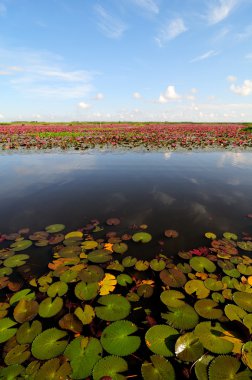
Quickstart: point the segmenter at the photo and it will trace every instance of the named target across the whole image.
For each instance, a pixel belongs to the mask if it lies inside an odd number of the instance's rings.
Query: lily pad
[[[250,252],[252,251],[252,241],[239,241],[241,242],[237,242],[237,246],[243,250]]]
[[[236,304],[245,310],[251,313],[252,313],[252,293],[239,292],[235,292],[233,295],[233,299]]]
[[[224,354],[229,353],[233,350],[234,344],[229,341],[224,339],[225,335],[225,330],[218,321],[212,325],[210,321],[205,321],[207,322],[202,322],[197,325],[194,331],[196,336],[198,337],[204,348],[214,353],[219,354]]]
[[[144,284],[140,285],[137,289],[137,294],[141,297],[146,298],[150,298],[153,294],[154,291],[152,286],[148,284]]]
[[[137,262],[135,264],[135,269],[139,271],[146,271],[149,267],[149,262],[146,260],[137,260]]]
[[[31,324],[28,321],[23,323],[18,329],[16,335],[17,342],[20,344],[23,344],[32,343],[32,342],[38,334],[39,335],[42,331],[42,325],[40,321],[36,320],[34,320]]]
[[[65,229],[65,225],[61,224],[51,224],[53,225],[49,225],[45,228],[46,232],[51,233],[56,233],[60,232]]]
[[[141,341],[140,337],[133,335],[131,335],[137,331],[137,326],[133,323],[127,320],[117,321],[112,323],[104,329],[101,338],[101,343],[103,347],[109,354],[114,355],[125,356],[129,355],[133,353],[140,347]]]
[[[194,305],[194,307],[197,313],[202,317],[206,319],[218,319],[222,317],[223,313],[224,312],[220,309],[216,309],[216,308],[218,305],[218,303],[210,299],[200,299],[202,300],[198,300]]]
[[[27,288],[19,291],[13,295],[10,299],[10,305],[12,305],[18,302],[23,299],[28,300],[33,300],[35,297],[35,293],[31,291],[32,290]]]
[[[39,311],[39,315],[44,318],[51,318],[51,317],[56,315],[62,308],[63,306],[63,302],[62,298],[58,297],[57,297],[53,299],[51,297],[47,297],[40,303],[38,313]]]
[[[252,369],[252,341],[245,343],[242,348],[242,360],[245,365],[251,369]]]
[[[59,321],[59,324],[60,328],[64,330],[68,330],[73,332],[77,334],[81,333],[83,325],[79,319],[73,314],[71,313],[67,313],[69,314],[65,314]]]
[[[31,354],[29,350],[29,345],[27,344],[23,344],[21,345],[17,345],[10,350],[6,355],[4,359],[4,362],[8,365],[21,364],[27,360],[30,356]]]
[[[198,315],[195,311],[193,307],[187,304],[184,305],[178,308],[173,308],[169,307],[169,312],[167,313],[161,313],[162,318],[164,318],[170,326],[180,329],[185,330],[193,329],[198,323],[199,319]]]
[[[4,318],[0,320],[0,343],[2,343],[8,340],[13,336],[14,336],[17,330],[17,328],[13,328],[17,323],[9,318]]]
[[[121,254],[124,254],[128,249],[128,245],[126,243],[120,242],[121,243],[117,243],[113,244],[113,252]]]
[[[122,264],[125,268],[132,267],[136,264],[137,260],[137,258],[129,256],[128,256],[124,258],[123,257]]]
[[[210,273],[212,273],[216,271],[216,265],[211,261],[205,257],[201,257],[203,256],[199,257],[194,257],[190,259],[190,264],[193,269],[197,272],[204,272],[205,270]]]
[[[104,276],[104,271],[100,266],[96,265],[88,265],[87,268],[84,269],[80,271],[78,275],[80,279],[84,282],[89,283],[94,282],[98,282],[102,280]]]
[[[224,232],[223,235],[224,238],[228,240],[234,240],[234,241],[238,240],[238,236],[236,234],[229,232]]]
[[[96,241],[92,240],[89,240],[82,242],[81,246],[82,244],[82,246],[85,250],[89,250],[92,249],[97,248],[98,244]]]
[[[184,305],[185,305],[185,301],[182,300],[185,298],[185,297],[183,293],[179,291],[175,290],[166,290],[162,292],[160,296],[161,301],[167,306],[169,307],[178,308]]]
[[[107,250],[101,249],[93,251],[87,255],[88,260],[93,263],[104,263],[109,261],[112,259],[111,252]]]
[[[175,329],[169,326],[165,325],[157,325],[153,326],[146,332],[145,337],[145,341],[148,348],[154,353],[160,355],[167,356],[165,357],[170,357],[174,356],[176,338],[178,337],[178,331]]]
[[[245,316],[243,320],[243,323],[249,330],[252,335],[252,314],[248,314],[246,315]]]
[[[215,240],[217,237],[214,233],[210,232],[206,232],[205,235],[206,238],[213,240]]]
[[[175,380],[175,372],[173,367],[171,363],[166,359],[162,356],[158,355],[152,355],[150,358],[152,363],[146,362],[143,363],[141,369],[142,376],[144,380]]]
[[[237,320],[241,322],[242,322],[242,319],[248,314],[243,309],[238,306],[231,304],[227,304],[224,309],[224,311],[227,317],[230,321]]]
[[[33,356],[37,359],[42,360],[46,360],[51,359],[58,356],[58,355],[62,354],[66,347],[68,342],[67,340],[62,340],[62,338],[66,337],[67,333],[63,331],[56,328],[51,328],[44,331],[36,337],[33,341],[31,350]]]
[[[68,289],[68,284],[62,281],[58,281],[50,285],[47,291],[48,296],[51,297],[55,297],[57,294],[60,297],[67,293]]]
[[[198,380],[209,380],[208,375],[208,369],[209,363],[213,360],[214,356],[209,354],[205,354],[195,362],[195,372],[197,379]]]
[[[147,243],[151,241],[152,237],[151,234],[150,234],[146,232],[140,231],[142,232],[138,232],[134,234],[133,233],[132,240],[135,242]]]
[[[194,362],[200,358],[203,354],[204,350],[203,346],[199,340],[199,338],[195,336],[193,332],[189,332],[179,337],[175,345],[175,351],[176,357],[180,360],[187,362]]]
[[[209,380],[229,380],[236,379],[247,380],[251,379],[251,378],[250,374],[246,371],[245,371],[238,373],[241,363],[235,357],[227,356],[219,356],[211,361],[209,368]]]
[[[130,302],[124,297],[120,295],[107,295],[99,298],[97,302],[103,306],[99,306],[95,307],[95,312],[98,318],[108,321],[115,321],[126,318],[129,315],[131,307]]]
[[[241,263],[237,265],[237,270],[242,274],[247,276],[251,276],[252,274],[252,266],[250,265],[246,265],[242,263]]]
[[[132,279],[129,275],[125,274],[121,274],[117,276],[117,280],[118,284],[125,287],[130,284],[132,284],[133,280]]]
[[[68,379],[71,374],[72,370],[70,364],[67,362],[63,362],[63,364],[61,364],[60,359],[56,358],[55,358],[45,362],[39,369],[36,374],[35,379],[36,380],[41,380],[50,379],[57,380],[64,379]]]
[[[214,291],[218,291],[223,289],[223,285],[222,281],[215,281],[217,280],[212,278],[208,278],[204,281],[204,285],[210,290]]]
[[[20,323],[27,322],[25,321],[30,321],[35,318],[38,312],[39,306],[37,301],[33,300],[21,299],[15,307],[13,314],[15,320]]]
[[[150,262],[150,266],[152,270],[159,272],[163,270],[164,268],[165,270],[166,265],[165,261],[162,259],[152,259]]]
[[[22,251],[28,248],[32,245],[32,241],[30,240],[19,240],[21,241],[17,241],[10,245],[11,249],[15,252]]]
[[[74,231],[70,232],[65,235],[65,239],[74,238],[80,238],[80,240],[83,236],[83,233],[80,231]]]
[[[86,283],[82,281],[79,281],[75,287],[74,291],[77,298],[81,300],[90,300],[94,298],[98,295],[99,285],[97,282]]]
[[[189,280],[185,285],[185,289],[186,293],[191,294],[196,293],[197,297],[197,298],[201,299],[205,298],[209,295],[210,291],[210,290],[206,288],[202,280]]]
[[[84,325],[90,324],[93,320],[95,316],[95,312],[92,306],[87,304],[85,304],[83,310],[81,307],[77,307],[74,312],[74,313],[82,323]]]
[[[110,378],[114,380],[126,380],[127,378],[120,373],[128,370],[128,365],[126,361],[122,358],[117,356],[106,356],[97,362],[94,367],[92,375],[94,380],[99,380],[106,377]]]
[[[172,229],[167,229],[164,231],[164,235],[169,238],[177,238],[179,235],[177,231]]]
[[[5,368],[1,368],[0,371],[0,378],[4,380],[13,380],[17,379],[19,375],[20,375],[24,372],[25,368],[21,365],[15,364],[16,365],[12,365]]]
[[[12,256],[5,259],[3,265],[7,267],[12,268],[21,266],[25,264],[27,259],[29,259],[29,255],[25,254],[19,254]]]
[[[179,288],[184,286],[186,282],[186,278],[185,274],[181,271],[175,268],[168,269],[170,270],[165,269],[160,272],[160,278],[164,284],[170,287],[172,287]]]

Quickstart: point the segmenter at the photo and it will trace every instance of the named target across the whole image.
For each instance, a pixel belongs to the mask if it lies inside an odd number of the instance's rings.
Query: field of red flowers
[[[252,130],[248,127],[246,131],[244,124],[225,124],[169,123],[76,123],[64,123],[60,124],[38,123],[15,123],[0,125],[0,149],[4,150],[15,149],[49,149],[53,148],[82,150],[86,149],[95,148],[140,148],[148,150],[165,149],[171,150],[182,149],[219,149],[217,148],[226,149],[239,148],[243,149],[252,147]]]

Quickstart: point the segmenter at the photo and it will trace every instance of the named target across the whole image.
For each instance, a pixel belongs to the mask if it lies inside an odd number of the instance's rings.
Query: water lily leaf
[[[148,269],[149,267],[149,262],[145,260],[146,261],[142,260],[137,260],[137,262],[135,264],[135,269],[139,271],[144,271]]]
[[[186,278],[185,274],[181,271],[175,268],[170,268],[172,269],[165,269],[160,272],[160,278],[164,284],[170,287],[172,287],[179,288],[184,286],[186,282]]]
[[[59,233],[58,233],[54,235],[51,235],[48,239],[48,243],[51,245],[56,245],[62,242],[63,240],[64,242],[64,235]]]
[[[90,324],[94,318],[95,316],[95,312],[92,306],[87,304],[85,304],[83,310],[81,307],[77,307],[74,312],[74,313],[79,319],[82,323],[84,325]]]
[[[146,331],[145,337],[146,345],[153,353],[169,357],[174,356],[175,344],[176,339],[178,336],[178,331],[175,329],[169,326],[165,325],[157,325],[150,327],[150,329]]]
[[[14,336],[17,330],[17,328],[13,328],[17,323],[9,318],[4,318],[0,320],[0,343],[2,343],[8,340],[13,336]]]
[[[30,240],[19,240],[21,241],[17,241],[10,245],[11,249],[15,252],[22,251],[28,248],[32,245],[32,241]]]
[[[93,379],[95,380],[99,380],[103,378],[110,378],[114,380],[126,380],[127,378],[120,373],[128,370],[128,365],[126,361],[122,358],[117,356],[106,356],[97,362],[94,367],[93,372]]]
[[[186,274],[191,272],[192,270],[191,266],[187,263],[178,263],[177,266],[178,269],[184,273],[186,273]]]
[[[111,225],[115,226],[120,224],[120,219],[118,218],[108,218],[106,221],[106,222],[109,226],[113,226]]]
[[[213,360],[214,356],[213,356],[209,354],[205,354],[195,362],[195,372],[197,379],[198,380],[209,380],[208,377],[208,373],[207,369],[210,362]]]
[[[166,359],[162,356],[158,355],[152,355],[150,358],[152,363],[146,362],[143,363],[141,369],[142,376],[144,380],[175,380],[175,372],[173,367],[171,363]]]
[[[56,233],[60,232],[65,229],[65,225],[61,224],[51,224],[53,225],[49,225],[45,228],[46,232],[51,233]]]
[[[252,288],[248,283],[244,283],[240,282],[241,283],[235,283],[234,286],[235,289],[241,291],[239,292],[252,293]],[[246,282],[246,277],[245,280]],[[242,282],[242,279],[241,280]]]
[[[242,348],[242,360],[245,365],[251,369],[252,369],[252,341],[245,343]]]
[[[129,275],[125,274],[121,274],[117,276],[117,281],[119,285],[123,286],[127,286],[127,285],[132,283],[133,281],[132,279]]]
[[[69,314],[65,314],[59,321],[59,325],[63,330],[67,330],[71,331],[75,333],[81,333],[83,325],[82,324],[80,321],[74,314],[68,313]]]
[[[39,311],[39,315],[44,318],[50,318],[55,315],[61,310],[63,306],[63,302],[62,298],[58,297],[57,297],[53,299],[51,297],[47,297],[40,303],[38,313]]]
[[[25,370],[25,369],[22,365],[16,364],[14,365],[13,365],[3,368],[0,369],[0,379],[7,380],[14,380],[18,378],[18,376],[22,374]]]
[[[115,276],[109,273],[105,273],[105,276],[102,281],[99,282],[100,287],[99,292],[100,295],[106,295],[114,291],[115,288],[117,283],[117,280]]]
[[[237,266],[237,270],[242,274],[247,276],[251,276],[252,274],[252,266],[250,265],[246,265],[242,263],[239,263]]]
[[[251,313],[252,313],[252,295],[251,293],[239,292],[235,292],[233,295],[233,299],[236,304],[245,310]]]
[[[236,268],[230,269],[224,269],[223,267],[223,272],[227,275],[231,277],[238,278],[240,277],[240,273]]]
[[[243,250],[250,252],[252,251],[252,241],[239,241],[238,243],[237,241],[237,246]]]
[[[206,238],[213,240],[215,240],[217,237],[214,233],[210,232],[206,232],[205,235]]]
[[[87,250],[93,249],[97,247],[98,245],[98,243],[97,242],[93,240],[91,240],[87,241],[89,240],[82,242],[82,244],[81,244],[84,249]]]
[[[165,261],[162,259],[152,259],[150,262],[150,266],[152,270],[160,272],[161,271],[164,269],[165,269],[166,265]]]
[[[125,268],[132,267],[136,264],[137,260],[137,258],[129,256],[128,256],[124,258],[123,257],[122,264]]]
[[[249,380],[251,377],[249,373],[245,371],[238,373],[241,363],[234,357],[230,356],[226,356],[222,355],[224,356],[219,356],[212,360],[209,367],[209,380],[230,380],[234,379]]]
[[[74,238],[81,238],[83,237],[83,233],[80,231],[73,231],[71,232],[70,232],[65,235],[65,239]]]
[[[62,281],[58,281],[50,285],[47,291],[48,296],[51,297],[55,297],[57,294],[60,297],[67,293],[68,289],[68,284]]]
[[[29,358],[31,354],[32,353],[28,350],[29,346],[28,344],[24,344],[22,345],[17,345],[9,351],[6,355],[4,359],[5,364],[9,365],[20,364],[21,364]]]
[[[238,240],[238,236],[236,234],[229,232],[224,232],[223,235],[224,238],[230,240],[234,240],[234,241]]]
[[[204,347],[206,349],[213,353],[220,354],[230,353],[233,349],[234,345],[233,343],[224,339],[225,335],[225,330],[218,321],[212,326],[211,321],[205,321],[207,322],[202,322],[197,325],[194,331],[195,335],[197,336]]]
[[[79,278],[84,282],[89,283],[94,282],[98,282],[102,280],[104,276],[104,271],[100,266],[96,265],[88,265],[87,268],[86,268],[82,270],[78,273]]]
[[[8,313],[8,310],[10,306],[10,304],[6,302],[0,302],[0,319],[4,318]]]
[[[150,234],[146,232],[138,232],[134,234],[133,233],[132,240],[135,242],[147,243],[151,241],[152,237],[151,234]]]
[[[210,299],[199,299],[194,305],[194,307],[197,313],[202,317],[206,319],[218,319],[222,317],[223,313],[224,312],[220,309],[216,309],[216,308],[218,305],[218,303]]]
[[[54,380],[61,380],[68,379],[71,374],[72,370],[70,364],[67,362],[63,362],[65,363],[61,364],[59,359],[58,358],[54,358],[45,362],[39,369],[36,374],[35,379],[36,380],[43,380],[47,379]]]
[[[126,297],[128,301],[133,302],[138,302],[140,298],[138,294],[134,292],[133,293],[132,291],[128,293]]]
[[[231,304],[227,304],[224,309],[224,311],[229,320],[234,321],[232,320],[237,320],[241,322],[242,322],[242,319],[248,314],[243,309],[238,306]]]
[[[25,264],[27,259],[29,259],[29,255],[25,254],[16,254],[18,255],[11,256],[4,260],[3,264],[4,266],[12,268],[21,266]]]
[[[225,299],[223,295],[217,292],[213,292],[211,296],[214,301],[218,303],[225,303]]]
[[[153,291],[154,291],[152,286],[148,284],[144,284],[140,285],[137,289],[137,294],[141,297],[145,298],[149,298],[153,295]]]
[[[209,289],[210,290],[214,291],[218,291],[223,289],[223,285],[222,281],[216,281],[216,279],[211,278],[207,278],[204,282],[205,287]]]
[[[162,318],[164,318],[170,326],[180,329],[184,330],[188,330],[193,328],[198,324],[199,318],[193,307],[187,304],[184,305],[178,308],[173,308],[169,307],[170,312],[166,313],[161,313]]]
[[[30,321],[35,318],[38,312],[39,306],[36,300],[29,300],[22,298],[15,307],[13,314],[14,318],[17,322],[22,323],[28,321]]]
[[[182,300],[185,298],[185,297],[183,293],[179,291],[175,290],[166,290],[162,292],[160,296],[161,301],[167,306],[169,307],[178,308],[184,305],[185,305],[185,301]]]
[[[63,258],[73,258],[75,259],[75,263],[77,263],[79,262],[79,258],[77,257],[81,252],[81,247],[80,247],[76,245],[69,245],[67,246],[62,248],[58,251],[58,255]]]
[[[107,265],[107,270],[112,270],[116,271],[123,272],[125,268],[124,267],[122,264],[120,264],[118,260],[116,260],[111,262],[110,262],[108,266]]]
[[[222,276],[222,281],[224,285],[226,285],[228,288],[233,289],[234,289],[235,284],[239,284],[238,280],[236,278],[232,278],[228,276],[224,276],[223,278]]]
[[[42,325],[40,321],[36,320],[35,320],[30,324],[28,321],[23,323],[18,329],[16,335],[17,342],[20,344],[23,344],[32,343],[32,342],[38,334],[39,335],[42,331]]]
[[[110,254],[111,252],[107,250],[101,249],[93,251],[87,255],[88,260],[94,263],[104,263],[109,261],[113,258],[112,257]]]
[[[198,272],[204,272],[205,270],[210,273],[212,273],[216,271],[216,265],[211,261],[205,257],[198,257],[195,256],[190,259],[190,264],[193,269]]]
[[[114,355],[125,356],[129,355],[133,353],[140,347],[141,341],[140,337],[133,335],[137,330],[137,326],[133,323],[126,320],[118,321],[112,323],[104,329],[101,338],[101,343],[103,347],[109,354]]]
[[[60,330],[56,328],[51,328],[44,331],[36,337],[33,341],[31,350],[33,356],[37,359],[42,360],[46,360],[51,359],[63,353],[67,345],[68,341],[61,339],[68,334],[64,331]]]
[[[65,271],[60,275],[60,281],[63,282],[68,283],[75,282],[78,276],[78,272],[72,269],[69,269]],[[48,290],[50,288],[47,288],[47,292]]]
[[[81,300],[90,300],[94,298],[98,295],[99,285],[97,282],[86,283],[82,281],[81,281],[77,283],[77,284],[74,291],[77,298]]]
[[[129,315],[131,307],[130,303],[126,298],[121,295],[107,295],[100,297],[97,302],[103,306],[99,306],[95,307],[95,312],[98,318],[108,321],[115,321],[126,318]]]
[[[128,245],[126,243],[120,242],[121,243],[117,243],[113,244],[113,248],[112,246],[114,252],[116,253],[123,254],[128,250]]]
[[[4,267],[0,269],[0,277],[9,276],[13,271],[13,269],[9,267]]]
[[[246,315],[245,316],[243,320],[243,323],[249,330],[252,335],[252,314],[248,314]]]
[[[18,302],[23,299],[28,300],[33,300],[35,297],[35,293],[30,291],[32,290],[30,289],[23,289],[14,294],[10,299],[10,305],[12,305]]]
[[[197,298],[201,299],[205,298],[209,295],[210,291],[210,290],[206,288],[203,281],[197,280],[189,280],[185,285],[185,289],[186,293],[191,294],[196,293],[197,297]]]
[[[164,232],[164,235],[169,238],[177,238],[179,235],[179,233],[175,230],[170,229],[166,229]]]
[[[203,346],[199,340],[198,337],[195,336],[193,332],[188,332],[177,339],[175,346],[175,351],[176,357],[180,360],[188,362],[194,362],[200,358],[203,354],[204,350]]]

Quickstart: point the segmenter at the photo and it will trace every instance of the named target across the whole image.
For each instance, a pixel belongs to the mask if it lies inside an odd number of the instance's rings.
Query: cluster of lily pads
[[[141,251],[153,239],[146,225],[136,226],[122,234],[117,231],[120,220],[116,218],[109,218],[104,225],[95,220],[75,231],[65,232],[65,226],[61,224],[48,225],[43,231],[31,232],[25,228],[13,234],[0,234],[0,286],[1,290],[0,315],[0,338],[1,348],[0,379],[55,380],[73,379],[118,380],[133,378],[150,380],[196,379],[200,380],[239,379],[246,380],[252,378],[252,257],[252,237],[247,233],[240,239],[233,233],[227,232],[219,239],[213,232],[206,233],[206,246],[178,253],[177,257],[168,257],[169,239],[179,238],[178,232],[170,229],[163,232],[163,241],[156,242],[161,252],[150,260],[141,260]],[[51,252],[51,260],[44,274],[36,277],[30,259],[36,255],[38,264],[46,249]],[[139,245],[139,257],[130,256],[130,250],[135,244]]]
[[[252,131],[241,124],[204,124],[182,123],[169,124],[169,123],[101,123],[73,123],[67,124],[23,123],[13,124],[0,125],[0,147],[5,150],[16,149],[49,149],[54,148],[83,150],[83,149],[112,147],[154,149],[189,149],[220,148],[224,149],[237,148],[252,148]]]

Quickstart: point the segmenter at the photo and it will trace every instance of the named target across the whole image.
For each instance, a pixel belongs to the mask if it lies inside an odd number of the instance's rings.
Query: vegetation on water
[[[184,149],[214,149],[218,148],[227,149],[236,148],[243,149],[252,147],[252,136],[251,125],[244,128],[244,124],[229,124],[221,123],[217,124],[183,123],[81,123],[75,123],[63,124],[57,123],[52,124],[46,123],[17,123],[0,125],[0,148],[4,150],[19,149],[49,149],[53,148],[83,150],[93,148],[139,148],[150,150],[163,149],[169,150]]]
[[[119,380],[135,378],[149,380],[196,379],[200,380],[237,379],[252,379],[252,257],[252,236],[246,232],[241,238],[231,232],[225,232],[221,238],[210,232],[205,232],[206,246],[180,252],[174,257],[168,256],[170,239],[178,239],[181,234],[169,228],[162,232],[163,239],[156,242],[159,254],[147,261],[130,255],[130,250],[136,244],[139,248],[139,255],[153,239],[147,225],[133,226],[122,233],[119,218],[110,218],[103,224],[95,220],[75,231],[65,232],[64,224],[53,224],[40,231],[32,232],[26,227],[12,234],[0,234],[0,285],[1,289],[0,316],[0,338],[1,348],[0,379],[59,380],[70,379]],[[51,260],[48,264],[48,271],[37,277],[30,257],[36,255],[38,263],[46,248],[51,254]]]

